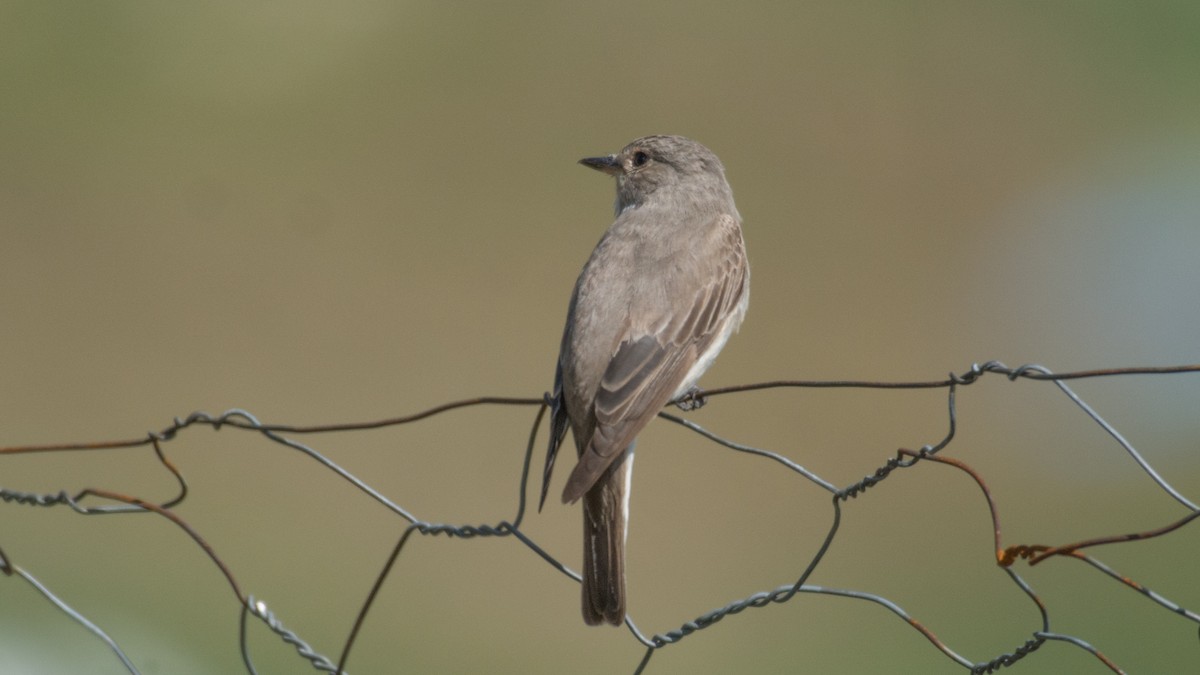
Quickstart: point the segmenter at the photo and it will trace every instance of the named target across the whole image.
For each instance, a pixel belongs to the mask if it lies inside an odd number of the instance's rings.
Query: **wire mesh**
[[[946,433],[939,441],[916,448],[902,448],[860,480],[839,487],[785,454],[728,440],[684,417],[664,411],[659,416],[729,450],[765,458],[829,494],[831,513],[829,528],[814,556],[798,565],[799,575],[789,583],[750,594],[658,633],[645,634],[630,615],[625,621],[630,637],[645,649],[640,661],[629,665],[634,673],[654,671],[653,655],[723,621],[730,621],[751,610],[792,601],[799,595],[812,594],[874,603],[901,620],[947,659],[971,673],[989,673],[1036,658],[1037,650],[1051,640],[1083,650],[1097,665],[1117,673],[1126,672],[1085,637],[1051,630],[1053,606],[1022,577],[1019,569],[1059,558],[1079,561],[1109,582],[1131,588],[1146,601],[1174,615],[1178,621],[1200,628],[1200,614],[1130,578],[1094,556],[1106,546],[1182,535],[1200,514],[1195,502],[1169,482],[1133,444],[1068,385],[1070,381],[1138,375],[1159,377],[1200,374],[1200,365],[1126,368],[1056,373],[1036,364],[1011,368],[995,360],[941,379],[910,382],[843,381],[776,381],[707,390],[698,395],[705,399],[767,389],[944,389]],[[293,650],[298,661],[321,673],[349,672],[354,650],[381,589],[416,536],[468,539],[479,537],[512,538],[536,554],[542,562],[577,582],[580,576],[521,529],[526,517],[528,481],[547,404],[544,398],[481,397],[447,403],[411,415],[367,422],[307,426],[263,423],[247,410],[233,409],[219,415],[197,412],[175,420],[162,430],[126,440],[0,448],[0,457],[83,451],[108,451],[147,446],[176,486],[172,498],[156,501],[95,487],[76,491],[39,492],[2,487],[0,495],[7,507],[65,507],[80,515],[154,514],[186,534],[198,553],[218,569],[240,608],[239,645],[246,673],[257,673],[247,630],[252,621],[259,622]],[[177,509],[189,497],[189,481],[171,460],[166,449],[183,433],[205,428],[255,433],[319,462],[332,479],[341,479],[407,522],[371,585],[337,654],[321,654],[286,625],[264,602],[242,588],[231,566]],[[1041,619],[1022,642],[985,660],[975,662],[956,651],[931,628],[888,597],[858,589],[830,587],[809,583],[840,533],[850,502],[869,498],[875,486],[925,462],[941,464],[977,487],[991,517],[996,567],[1037,609]],[[1145,531],[1112,533],[1083,540],[1050,544],[1006,542],[996,500],[983,473],[962,460],[948,455],[959,425],[958,398],[962,390],[989,375],[1052,385],[1126,453],[1153,484],[1180,505],[1180,517]],[[299,436],[334,432],[349,433],[415,423],[449,411],[482,406],[513,406],[536,410],[523,455],[515,516],[488,524],[456,524],[422,521],[399,501],[355,475]],[[10,581],[23,580],[66,617],[84,627],[129,673],[139,673],[134,659],[109,635],[0,549],[0,569]]]

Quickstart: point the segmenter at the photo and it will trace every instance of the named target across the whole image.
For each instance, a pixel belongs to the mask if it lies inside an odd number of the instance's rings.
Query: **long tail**
[[[620,626],[624,621],[626,610],[625,583],[625,547],[628,519],[628,500],[633,461],[632,443],[583,496],[584,532],[584,554],[582,580],[582,611],[585,622],[591,626],[604,622]]]

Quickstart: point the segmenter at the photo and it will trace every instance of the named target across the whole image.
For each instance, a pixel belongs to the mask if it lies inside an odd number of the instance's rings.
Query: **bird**
[[[622,624],[626,618],[625,554],[635,437],[672,400],[685,410],[704,404],[696,383],[741,324],[748,306],[750,273],[739,215],[720,159],[704,145],[679,135],[653,135],[635,139],[616,154],[580,159],[580,164],[616,178],[615,219],[590,255],[573,288],[561,343],[550,404],[550,430],[539,509],[544,505],[555,460],[569,426],[579,458],[561,493],[564,504],[583,500],[582,614],[586,625]]]

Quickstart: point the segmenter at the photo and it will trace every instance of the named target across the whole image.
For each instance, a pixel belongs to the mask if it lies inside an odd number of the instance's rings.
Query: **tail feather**
[[[582,611],[585,622],[590,625],[605,623],[619,625],[623,623],[626,612],[625,575],[625,544],[628,520],[628,498],[633,459],[632,444],[615,463],[611,465],[583,498],[584,530],[584,554],[582,580]]]

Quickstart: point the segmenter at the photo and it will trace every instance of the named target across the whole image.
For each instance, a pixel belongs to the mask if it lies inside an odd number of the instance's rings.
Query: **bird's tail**
[[[598,625],[605,622],[615,625],[623,624],[626,612],[625,583],[625,546],[628,518],[628,499],[633,460],[633,447],[631,444],[619,459],[613,463],[583,497],[584,535],[584,553],[582,579],[582,611],[585,622],[590,625]]]

